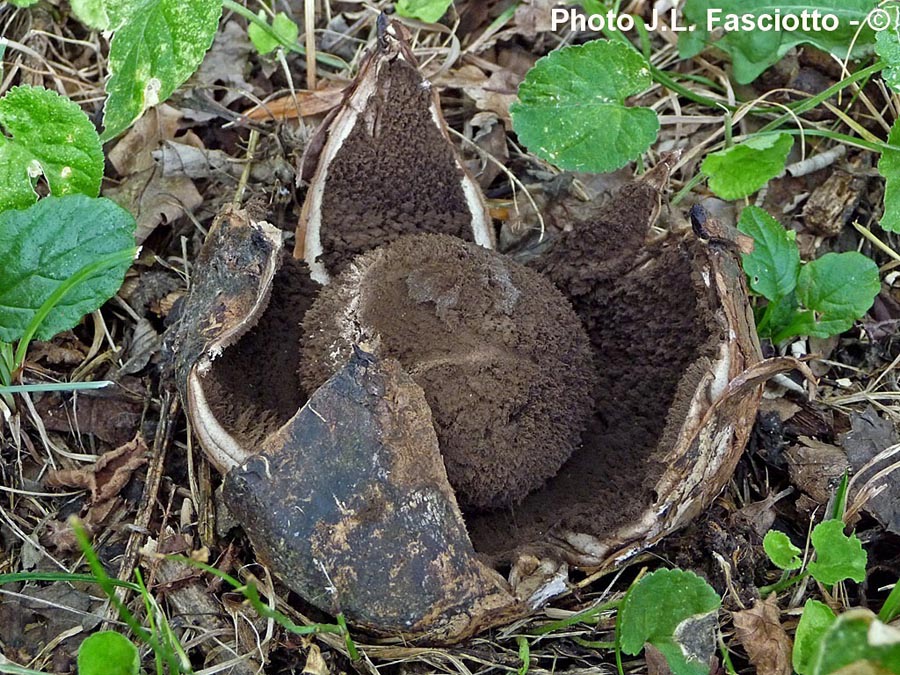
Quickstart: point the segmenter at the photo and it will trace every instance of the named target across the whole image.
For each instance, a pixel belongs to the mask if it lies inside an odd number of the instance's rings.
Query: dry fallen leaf
[[[120,494],[131,479],[135,471],[148,462],[148,448],[142,437],[138,435],[131,441],[100,456],[95,464],[81,468],[50,471],[46,479],[46,487],[89,489],[90,496],[83,510],[82,522],[87,532],[92,532],[99,525],[105,522],[111,512],[123,502]],[[59,551],[73,551],[78,549],[78,544],[70,527],[66,524],[59,521],[52,521],[48,529],[50,544]]]
[[[130,385],[134,382],[138,391],[144,391],[139,383],[128,377],[126,382],[121,380],[118,385],[99,390],[79,392],[76,396],[54,392],[45,394],[35,405],[46,430],[68,433],[92,434],[101,440],[113,446],[118,446],[126,443],[136,435],[144,405],[141,395],[132,393]]]
[[[136,241],[141,244],[162,221],[170,222],[198,207],[203,200],[192,181],[184,176],[164,176],[152,153],[164,142],[173,139],[178,130],[181,113],[167,105],[153,108],[136,122],[111,151],[108,156],[113,166],[123,179],[117,186],[104,189],[104,195],[112,199],[135,215],[137,220]],[[191,134],[181,142],[189,140],[195,144],[201,143],[195,135]]]
[[[780,622],[780,614],[776,601],[776,597],[773,593],[765,601],[757,599],[752,608],[733,613],[733,618],[736,636],[744,647],[752,664],[756,667],[758,675],[792,675],[792,641],[787,635]]]
[[[874,493],[866,501],[864,508],[889,531],[900,534],[900,482],[897,478],[897,469],[888,469],[897,462],[897,454],[887,452],[854,480],[855,488],[861,489],[865,486]],[[851,467],[854,473],[860,473],[862,468],[874,460],[876,456],[898,443],[898,433],[892,422],[879,416],[874,409],[870,408],[861,414],[854,413],[850,414],[851,430],[842,436],[841,441]],[[881,471],[888,472],[877,479],[874,476]],[[850,496],[855,496],[855,489]]]
[[[833,445],[802,436],[798,443],[784,453],[792,483],[819,503],[824,505],[831,496],[838,481],[848,467],[846,455],[843,450]]]
[[[55,470],[48,474],[46,481],[47,487],[71,487],[88,489],[91,494],[89,505],[94,506],[117,497],[128,482],[136,469],[146,464],[148,448],[142,437],[138,434],[132,441],[105,453],[98,458],[97,462],[84,468]]]

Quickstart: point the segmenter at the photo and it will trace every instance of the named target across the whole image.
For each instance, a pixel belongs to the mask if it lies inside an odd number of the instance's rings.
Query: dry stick
[[[248,183],[253,163],[255,150],[258,142],[259,134],[255,127],[250,133],[246,155],[246,161],[234,195],[233,204],[235,207],[239,207],[243,199],[244,192]]]
[[[545,234],[545,223],[541,212],[526,186],[505,166],[501,162],[464,135],[449,127],[449,131],[460,138],[464,142],[470,145],[481,157],[494,164],[504,173],[513,184],[518,186],[522,190],[536,214],[540,225],[541,239]]]
[[[135,529],[131,532],[117,576],[121,580],[127,580],[133,575],[140,549],[143,543],[157,499],[163,475],[163,469],[168,449],[173,440],[179,407],[178,399],[166,391],[161,398],[159,421],[154,439],[145,486],[140,505],[134,521]],[[107,624],[118,617],[118,611],[114,602],[107,607]],[[114,593],[124,605],[127,589],[119,586]]]
[[[315,29],[315,0],[304,0],[304,7],[305,40],[306,52],[307,80],[307,88],[313,92],[316,88],[317,73],[316,58]]]

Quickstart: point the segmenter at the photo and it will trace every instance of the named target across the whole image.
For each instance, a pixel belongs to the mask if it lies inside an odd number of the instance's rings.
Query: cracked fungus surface
[[[431,410],[449,480],[462,508],[477,511],[516,504],[551,478],[577,446],[591,407],[591,388],[595,379],[587,336],[567,300],[545,278],[499,254],[445,235],[408,236],[356,259],[344,273],[323,290],[304,320],[305,339],[301,356],[301,375],[308,390],[316,388],[348,361],[354,341],[370,344],[378,356],[396,358],[424,391]]]
[[[471,212],[461,185],[463,174],[457,163],[454,149],[437,126],[431,112],[432,92],[414,66],[401,59],[395,59],[380,70],[376,89],[365,113],[359,116],[354,127],[328,168],[323,195],[321,233],[323,253],[320,259],[331,274],[340,272],[354,256],[391,241],[404,234],[423,232],[445,233],[472,241]]]

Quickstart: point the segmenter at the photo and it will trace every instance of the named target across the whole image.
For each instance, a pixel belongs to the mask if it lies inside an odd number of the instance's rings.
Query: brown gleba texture
[[[362,256],[322,292],[304,319],[305,342],[302,349],[301,373],[308,390],[321,384],[347,361],[353,341],[368,341],[379,356],[396,358],[424,390],[431,409],[449,479],[463,508],[477,510],[515,504],[554,475],[575,448],[590,411],[590,391],[596,379],[586,335],[567,301],[545,278],[497,253],[444,235],[415,235]]]
[[[285,253],[282,265],[275,277],[268,306],[256,326],[229,350],[227,358],[214,359],[210,374],[204,379],[209,391],[208,400],[222,425],[249,449],[253,449],[264,437],[286,422],[306,401],[307,396],[297,373],[299,362],[296,346],[301,339],[300,320],[311,305],[320,286],[310,279],[306,264]]]
[[[355,126],[328,167],[321,212],[322,261],[331,275],[340,272],[353,257],[394,240],[402,234],[429,232],[448,234],[471,241],[471,213],[460,184],[463,174],[452,147],[436,125],[429,110],[433,94],[415,67],[405,60],[396,58],[385,63],[379,72],[377,89],[368,104],[366,113],[359,115]]]
[[[466,524],[478,552],[501,555],[515,545],[539,542],[556,527],[605,537],[655,503],[653,489],[665,468],[660,459],[674,444],[674,435],[685,416],[690,397],[722,333],[710,310],[709,290],[693,270],[692,257],[705,254],[696,243],[671,244],[655,249],[644,248],[644,240],[659,208],[659,194],[653,186],[639,181],[624,185],[589,222],[576,223],[573,231],[560,234],[549,252],[529,264],[549,278],[567,295],[589,334],[597,371],[591,387],[595,411],[581,444],[558,474],[511,511],[469,515]]]

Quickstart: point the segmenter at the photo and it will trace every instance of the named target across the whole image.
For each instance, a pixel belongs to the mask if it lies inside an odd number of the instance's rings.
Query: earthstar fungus
[[[498,253],[446,235],[410,235],[358,257],[322,291],[305,317],[300,371],[308,390],[313,391],[346,363],[355,344],[368,343],[377,355],[395,358],[423,389],[434,417],[442,458],[461,507],[479,510],[514,505],[554,476],[576,447],[591,410],[591,388],[595,378],[589,342],[579,320],[564,297],[546,278]]]
[[[434,153],[393,154],[389,166],[410,181],[414,199],[396,201],[392,190],[382,190],[383,170],[367,172],[346,139],[378,129],[402,136],[405,108],[394,99],[424,90],[404,44],[386,30],[335,119],[346,115],[340,134],[332,126],[304,210],[300,230],[306,236],[305,259],[334,283],[319,291],[302,263],[285,258],[279,231],[235,208],[223,211],[204,244],[180,321],[166,336],[178,387],[200,444],[223,475],[228,506],[243,524],[259,557],[292,589],[325,612],[343,612],[350,623],[376,633],[429,643],[450,643],[521,616],[566,588],[567,565],[610,570],[700,514],[728,482],[751,430],[764,378],[795,363],[761,360],[743,276],[732,247],[671,235],[653,246],[644,243],[657,216],[672,157],[621,189],[589,219],[575,224],[525,269],[494,252],[478,250],[449,236],[478,242],[485,219],[477,190],[461,219],[425,218],[423,230],[443,233],[404,238],[424,214],[447,213],[447,193],[433,188]],[[554,377],[572,380],[572,414],[555,433],[567,438],[581,430],[581,445],[552,456],[559,468],[482,494],[454,478],[454,453],[466,454],[464,434],[451,433],[453,413],[429,390],[485,374],[465,363],[440,371],[443,382],[430,381],[422,364],[441,364],[479,351],[489,354],[486,371],[499,381],[521,366],[538,396],[566,397]],[[516,411],[494,403],[495,424],[508,443],[519,414],[537,422],[552,409],[525,396]],[[532,337],[522,334],[530,303],[547,311],[567,327],[577,314],[581,324],[564,336],[539,326]],[[380,196],[376,219],[355,220],[327,197],[343,200],[367,193]],[[317,294],[322,296],[306,322],[302,362],[297,343],[265,339],[268,334],[299,336],[298,322]],[[470,326],[456,310],[467,304],[492,308],[482,313],[488,327]],[[424,328],[413,355],[399,336],[416,325]],[[343,342],[315,334],[336,315]],[[491,566],[510,565],[509,580]],[[454,162],[453,182],[466,180]],[[296,370],[311,389],[307,401]],[[272,397],[266,387],[294,392]],[[408,217],[391,220],[411,205]]]
[[[358,74],[340,106],[322,124],[303,155],[299,179],[310,179],[297,230],[295,256],[306,260],[314,280],[324,284],[333,275],[341,271],[354,256],[390,242],[403,234],[430,232],[448,234],[493,249],[495,239],[485,201],[476,183],[464,168],[449,136],[436,91],[420,72],[415,58],[406,41],[407,31],[400,23],[388,23],[381,17],[377,44],[364,58]]]

